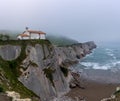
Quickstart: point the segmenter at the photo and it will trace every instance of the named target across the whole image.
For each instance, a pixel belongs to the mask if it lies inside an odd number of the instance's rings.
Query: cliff
[[[3,90],[13,90],[20,93],[23,97],[29,97],[33,99],[40,97],[41,101],[51,101],[55,98],[62,95],[70,90],[69,85],[71,78],[70,71],[69,73],[68,67],[78,62],[83,57],[87,54],[91,53],[92,49],[96,48],[96,45],[92,42],[80,43],[67,46],[62,46],[58,47],[54,46],[47,40],[36,40],[22,41],[18,40],[20,41],[14,41],[6,42],[4,41],[0,42],[0,72],[0,84],[2,89],[3,87]]]

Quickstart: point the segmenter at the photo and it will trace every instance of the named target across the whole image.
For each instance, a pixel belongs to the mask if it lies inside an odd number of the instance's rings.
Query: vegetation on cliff
[[[50,40],[51,43],[58,46],[71,45],[79,42],[73,39],[62,36],[51,35],[47,35],[47,39]],[[9,39],[12,40],[16,40],[17,35],[23,32],[21,31],[16,31],[4,30],[0,30],[0,34],[2,35],[9,36]]]
[[[117,90],[112,94],[116,97],[115,98],[110,100],[111,101],[120,101],[120,89],[118,90]]]
[[[68,68],[61,66],[60,67],[60,68],[63,73],[65,77],[67,77],[69,72]]]
[[[47,40],[11,40],[7,41],[0,41],[0,45],[17,45],[21,46],[21,51],[20,56],[16,59],[11,61],[7,61],[3,60],[0,56],[0,92],[3,92],[8,90],[12,91],[13,90],[21,94],[21,97],[26,98],[24,97],[34,98],[32,97],[37,97],[34,93],[25,87],[22,83],[18,81],[17,77],[19,77],[21,73],[20,69],[21,67],[20,65],[22,61],[26,58],[26,55],[25,50],[27,45],[43,44],[45,44],[49,45],[51,43]],[[37,66],[35,63],[31,62],[30,62],[32,65]],[[51,76],[49,75],[48,75],[46,76]]]
[[[47,68],[43,69],[44,73],[48,79],[49,79],[53,86],[54,88],[55,86],[53,80],[53,73],[55,72],[55,68],[53,71],[53,69],[49,67],[50,68]]]
[[[80,44],[75,44],[75,42],[74,41],[74,45],[70,45],[70,41],[68,44],[64,44],[66,42],[62,40],[60,44],[53,44],[58,46],[63,45],[67,45],[68,46],[54,47],[53,46],[50,41],[46,40],[10,40],[6,41],[1,39],[0,44],[0,56],[1,54],[0,61],[0,83],[1,91],[4,91],[8,90],[12,91],[13,90],[16,92],[20,93],[21,96],[25,98],[26,97],[32,98],[34,97],[38,97],[34,94],[36,94],[39,96],[42,101],[45,97],[47,100],[51,98],[51,96],[56,97],[56,95],[60,92],[67,92],[69,89],[68,83],[65,77],[67,77],[69,72],[67,68],[65,67],[68,66],[73,65],[75,62],[76,64],[78,60],[76,56],[77,55],[81,56],[81,52],[82,53],[86,54],[87,53],[93,49],[92,45],[95,46],[95,44],[90,42],[89,46],[88,43]],[[81,47],[81,45],[85,46],[87,47]],[[56,40],[57,43],[60,40]],[[58,57],[58,55],[60,60],[59,62]],[[45,84],[47,85],[45,87],[44,83]],[[18,82],[18,78],[19,76],[19,80]],[[59,82],[59,86],[57,85]],[[83,49],[80,48],[85,48]],[[80,50],[78,51],[75,50]]]

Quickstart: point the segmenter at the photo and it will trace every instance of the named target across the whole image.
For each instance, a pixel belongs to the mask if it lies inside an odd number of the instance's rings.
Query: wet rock
[[[70,88],[73,88],[78,87],[82,89],[85,89],[81,84],[80,74],[75,72],[71,72],[71,74],[73,78],[70,83]]]
[[[71,90],[72,88],[76,88],[76,83],[72,82],[70,82],[70,86]]]

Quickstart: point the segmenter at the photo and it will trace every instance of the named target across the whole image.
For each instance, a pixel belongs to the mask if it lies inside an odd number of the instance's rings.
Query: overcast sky
[[[77,40],[81,42],[82,41],[87,41],[91,40],[104,42],[107,41],[119,41],[120,39],[120,0],[0,0],[0,29],[19,30],[24,30],[26,26],[27,26],[32,29],[41,30],[47,33],[48,34],[53,34],[64,35]]]

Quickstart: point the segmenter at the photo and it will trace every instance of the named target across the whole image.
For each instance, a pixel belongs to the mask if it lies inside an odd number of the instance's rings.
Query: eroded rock
[[[0,46],[0,56],[5,60],[14,60],[19,56],[20,56],[21,51],[21,47],[20,46],[6,45],[2,45],[4,46]]]
[[[72,65],[78,63],[79,59],[80,59],[86,55],[86,54],[91,53],[91,50],[97,46],[92,42],[88,42],[86,43],[79,43],[74,45],[61,47],[57,47],[51,46],[53,45],[49,43],[49,45],[44,43],[45,44],[39,44],[31,45],[29,44],[25,46],[25,52],[26,56],[20,64],[20,70],[21,74],[18,79],[24,86],[31,90],[37,95],[40,97],[41,101],[47,101],[54,100],[54,98],[57,98],[63,95],[69,91],[70,90],[69,85],[70,80],[73,78],[74,78],[74,82],[71,83],[72,87],[76,86],[81,87],[80,82],[80,78],[78,74],[74,74],[73,72],[71,77],[70,75],[69,71],[67,76],[64,75],[60,68],[61,65],[66,67],[67,68]],[[14,60],[18,58],[21,52],[21,48],[20,46],[10,45],[1,45],[0,48],[0,56],[5,60]],[[51,70],[54,70],[54,72],[51,72]]]

